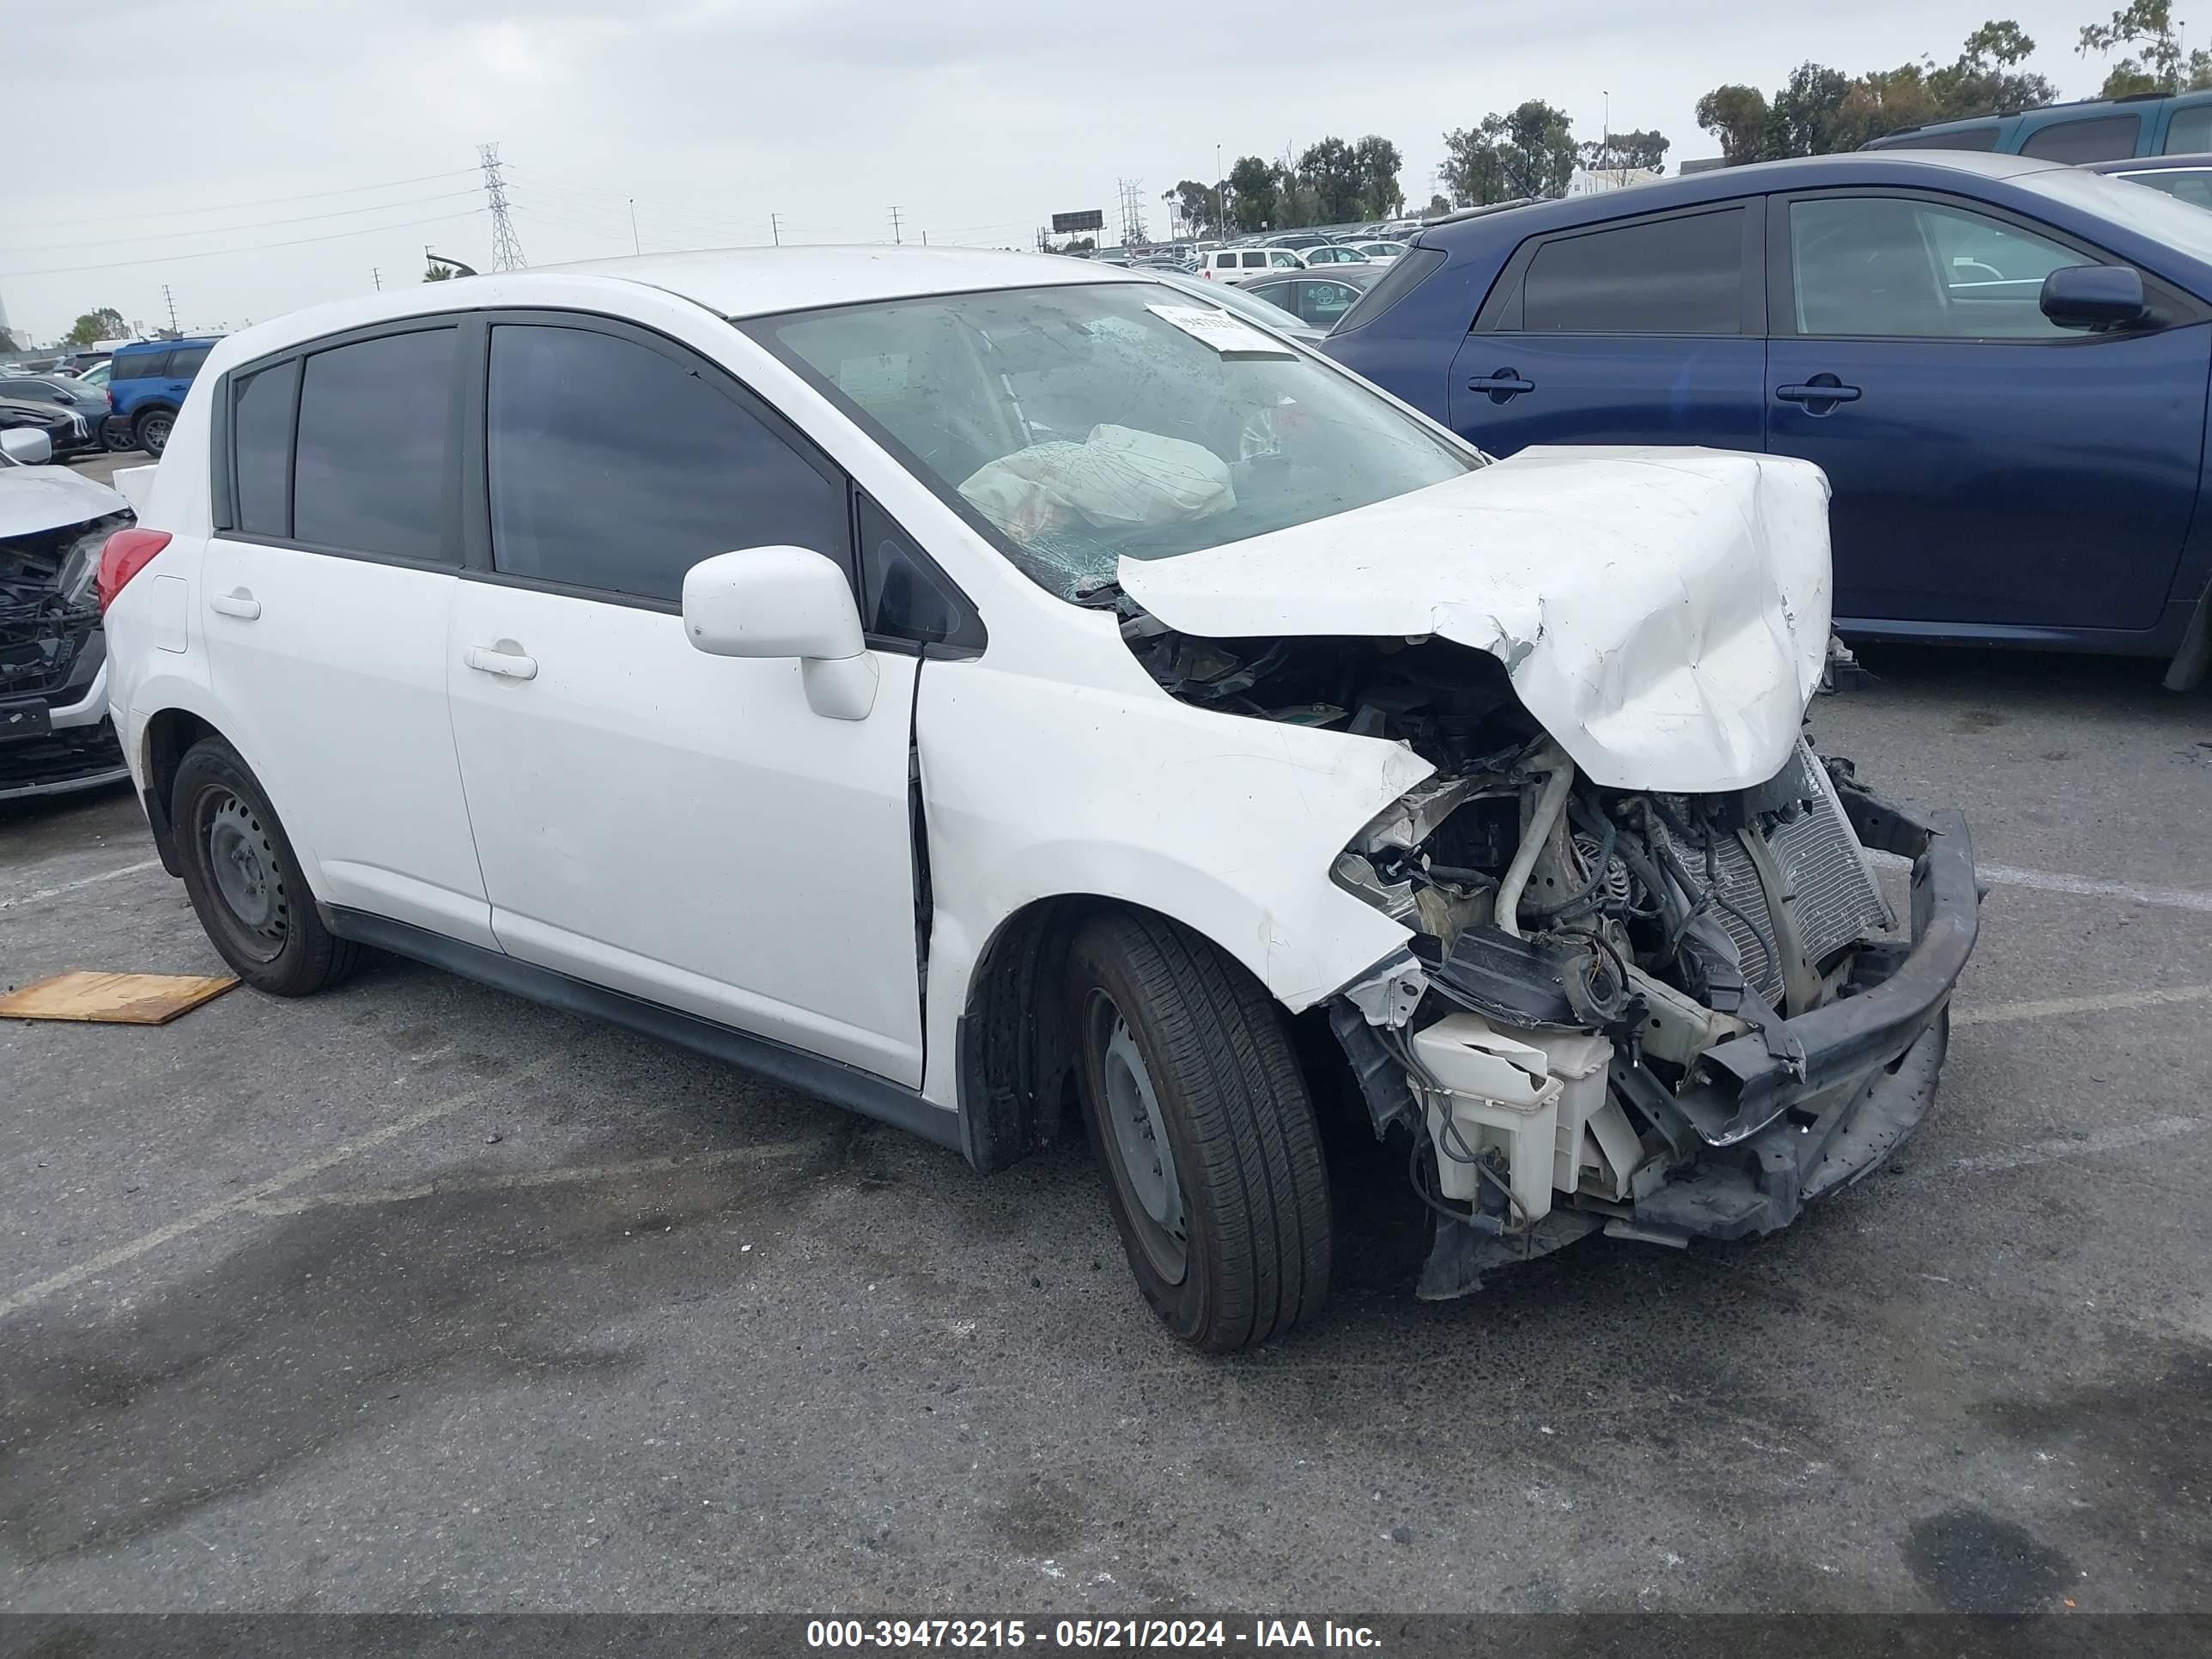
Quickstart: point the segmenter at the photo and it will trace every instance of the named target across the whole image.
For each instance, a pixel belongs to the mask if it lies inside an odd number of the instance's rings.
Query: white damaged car
[[[1404,1148],[1410,1204],[1435,1218],[1421,1295],[1463,1294],[1487,1271],[1598,1231],[1668,1245],[1773,1229],[1876,1165],[1928,1109],[1978,904],[1964,823],[1885,802],[1800,736],[1830,634],[1826,484],[1801,462],[1698,450],[1537,450],[1496,464],[1323,358],[1143,275],[1033,257],[916,250],[793,249],[636,258],[361,297],[229,336],[192,387],[139,519],[102,556],[113,712],[161,852],[226,959],[264,992],[316,992],[378,947],[665,1036],[930,1136],[989,1172],[1086,1125],[1139,1285],[1176,1334],[1213,1351],[1256,1344],[1316,1314],[1331,1276],[1332,1212],[1316,1113],[1348,1109]],[[1893,915],[1866,849],[1913,860],[1910,914]]]
[[[128,775],[109,719],[103,635],[94,590],[97,561],[108,535],[131,522],[129,505],[113,489],[51,462],[50,441],[43,433],[19,429],[0,434],[0,801],[66,793],[118,783]]]

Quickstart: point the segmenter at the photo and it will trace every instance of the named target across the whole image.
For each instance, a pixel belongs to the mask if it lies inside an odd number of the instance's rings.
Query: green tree
[[[1852,80],[1839,70],[1807,61],[1794,70],[1787,84],[1769,100],[1761,155],[1772,159],[1828,154],[1839,148],[1837,139],[1840,110],[1852,87]]]
[[[1212,188],[1196,181],[1185,179],[1164,194],[1163,199],[1176,210],[1190,234],[1206,234],[1212,231],[1214,214],[1215,193]]]
[[[1353,149],[1361,212],[1369,218],[1384,218],[1397,216],[1404,208],[1404,195],[1398,179],[1404,160],[1395,143],[1376,134],[1361,137]]]
[[[2144,92],[2175,93],[2212,87],[2212,52],[2201,49],[2185,54],[2172,15],[2170,0],[2132,0],[2130,4],[2113,13],[2107,24],[2085,26],[2080,32],[2077,52],[2084,57],[2094,52],[2107,56],[2123,49],[2134,48],[2111,68],[2101,90],[2102,96],[2114,97]]]
[[[1757,88],[1732,82],[1713,89],[1700,99],[1694,112],[1700,128],[1720,142],[1724,165],[1740,165],[1758,160],[1765,152],[1769,111],[1767,101]]]
[[[128,327],[120,313],[112,307],[102,307],[77,317],[65,338],[70,344],[87,345],[99,340],[122,337],[128,334]]]
[[[1227,182],[1231,194],[1231,215],[1239,231],[1249,234],[1273,228],[1277,207],[1277,189],[1275,171],[1268,162],[1255,155],[1240,157],[1232,167]]]
[[[1330,135],[1309,147],[1299,158],[1297,170],[1310,198],[1315,223],[1345,223],[1358,216],[1360,210],[1362,179],[1352,148],[1340,138]]]
[[[1505,130],[1505,117],[1489,114],[1475,127],[1455,130],[1443,135],[1446,156],[1439,173],[1455,205],[1486,205],[1505,199],[1509,193],[1505,186],[1504,165],[1499,149]]]
[[[1565,195],[1577,162],[1577,149],[1567,114],[1541,100],[1529,100],[1506,115],[1498,153],[1510,196],[1554,199]]]
[[[1588,171],[1663,171],[1665,156],[1671,143],[1656,130],[1636,130],[1609,134],[1604,140],[1586,142],[1578,146],[1579,163]]]
[[[451,266],[432,264],[426,266],[422,279],[423,283],[437,283],[453,279],[458,274]]]
[[[1431,198],[1423,216],[1432,218],[1447,214],[1452,210],[1452,204],[1445,196],[1433,192]]]
[[[1965,40],[1960,58],[1948,67],[1933,71],[1926,78],[1944,118],[1963,118],[2026,108],[2057,101],[2058,90],[2046,77],[2018,70],[2035,49],[2035,42],[2009,19],[1986,22]]]

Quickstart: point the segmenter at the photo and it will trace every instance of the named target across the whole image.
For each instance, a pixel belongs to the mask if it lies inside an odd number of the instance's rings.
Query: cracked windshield
[[[1158,284],[1135,282],[949,295],[769,320],[762,331],[894,440],[922,480],[981,518],[1002,550],[1034,580],[1068,599],[1110,585],[1120,557],[1169,557],[1316,520],[1455,477],[1481,465],[1364,387],[1225,312]]]

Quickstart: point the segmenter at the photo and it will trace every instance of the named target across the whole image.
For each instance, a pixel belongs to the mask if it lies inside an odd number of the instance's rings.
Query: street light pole
[[[1224,180],[1221,171],[1222,145],[1218,143],[1216,147],[1217,154],[1217,182],[1215,189],[1216,201],[1216,234],[1223,241],[1227,240],[1224,193]]]

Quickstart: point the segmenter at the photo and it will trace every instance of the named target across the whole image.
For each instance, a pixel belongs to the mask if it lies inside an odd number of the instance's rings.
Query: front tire
[[[212,944],[241,980],[260,991],[283,997],[311,994],[341,981],[357,966],[359,946],[333,936],[322,924],[300,863],[262,787],[236,751],[221,738],[210,737],[195,744],[180,761],[173,787],[171,812],[186,892]]]
[[[1225,1353],[1260,1344],[1313,1316],[1326,1299],[1331,1265],[1331,1216],[1328,1182],[1310,1098],[1280,1012],[1252,976],[1201,938],[1163,918],[1126,913],[1098,917],[1081,929],[1070,951],[1071,1025],[1079,1046],[1079,1084],[1088,1133],[1109,1176],[1111,1205],[1130,1265],[1149,1304],[1179,1337],[1206,1351]]]

